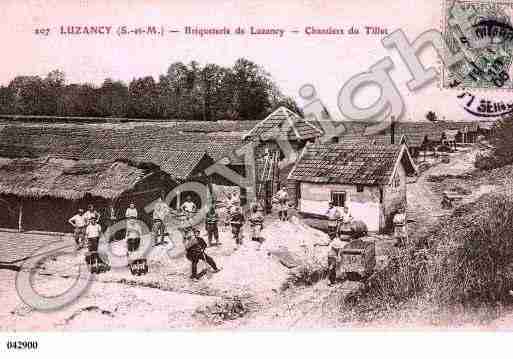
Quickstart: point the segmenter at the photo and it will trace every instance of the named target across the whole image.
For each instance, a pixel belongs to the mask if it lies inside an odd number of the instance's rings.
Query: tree
[[[236,61],[233,67],[233,78],[232,83],[234,87],[234,100],[233,98],[234,109],[238,112],[240,120],[253,120],[263,118],[272,108],[271,98],[273,87],[270,75],[259,66],[247,59],[241,58]]]
[[[66,84],[65,74],[59,70],[51,71],[44,79],[38,76],[19,76],[13,79],[7,87],[0,87],[0,112],[5,113],[33,115],[85,116],[159,118],[212,121],[223,120],[257,120],[262,119],[278,106],[285,106],[300,114],[300,109],[292,98],[284,96],[269,74],[260,66],[242,57],[236,61],[232,67],[225,67],[214,64],[207,64],[203,66],[194,61],[187,64],[177,62],[170,65],[166,73],[159,76],[158,83],[150,76],[134,78],[127,87],[123,82],[107,78],[100,87],[89,84]]]
[[[109,78],[104,80],[102,86],[98,90],[98,109],[102,116],[120,117],[124,117],[127,115],[127,111],[129,98],[129,91],[127,86],[122,81],[115,81]]]
[[[92,84],[72,84],[65,86],[63,91],[63,95],[60,100],[60,114],[64,116],[78,116],[93,117],[100,116],[101,113],[98,106],[99,98],[98,90]]]
[[[14,98],[14,110],[16,114],[31,115],[35,115],[44,114],[41,103],[43,86],[43,80],[38,76],[17,76],[10,82],[9,87],[13,94]]]
[[[428,111],[426,114],[426,119],[431,122],[436,122],[437,120],[437,116],[435,112],[433,111]]]
[[[5,114],[11,114],[15,112],[15,97],[12,88],[4,86],[0,86],[0,113]]]
[[[138,118],[156,118],[160,117],[157,99],[158,90],[157,85],[152,76],[148,76],[141,78],[132,80],[129,86],[129,93],[128,116]]]

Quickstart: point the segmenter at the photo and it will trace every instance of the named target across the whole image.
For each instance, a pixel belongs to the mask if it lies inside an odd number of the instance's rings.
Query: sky
[[[436,82],[415,92],[408,91],[406,84],[410,77],[406,66],[395,50],[385,49],[381,43],[382,35],[365,35],[364,26],[378,26],[393,31],[401,28],[411,41],[427,29],[441,29],[443,8],[441,1],[381,0],[294,1],[290,0],[257,1],[199,0],[193,1],[131,0],[48,0],[28,1],[2,0],[0,11],[3,20],[0,24],[0,37],[4,43],[0,71],[0,84],[6,85],[16,75],[45,75],[53,69],[65,71],[67,83],[87,82],[99,85],[108,77],[128,83],[132,78],[150,75],[157,79],[174,62],[196,61],[201,64],[212,63],[229,66],[238,58],[244,57],[262,66],[271,74],[283,93],[295,98],[301,106],[305,103],[298,95],[299,88],[306,83],[314,85],[319,97],[334,117],[342,117],[337,105],[337,97],[344,83],[356,74],[367,71],[375,63],[387,56],[393,60],[394,68],[390,73],[405,102],[404,119],[422,120],[428,110],[434,110],[441,117],[456,120],[473,120],[463,109],[458,90],[442,90]],[[287,30],[283,37],[272,35],[213,35],[201,37],[184,34],[184,26],[212,28],[251,28],[279,28]],[[182,31],[164,36],[144,35],[133,35],[118,36],[115,30],[124,25],[129,29],[150,25]],[[61,35],[60,26],[112,26],[111,35]],[[360,34],[348,35],[306,35],[304,31],[306,26],[342,28],[347,29],[354,26],[360,29]],[[360,93],[355,100],[360,107],[372,104],[379,97],[379,90],[374,86]],[[503,90],[482,91],[472,90],[475,95],[495,99],[513,100],[512,92]],[[425,66],[439,65],[435,51],[427,48],[420,56]],[[49,36],[36,35],[34,30],[50,28]]]

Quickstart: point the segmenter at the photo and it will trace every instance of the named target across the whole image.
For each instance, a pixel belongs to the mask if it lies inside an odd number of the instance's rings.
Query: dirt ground
[[[291,269],[284,266],[278,253],[285,253],[297,263],[325,262],[328,247],[316,245],[327,242],[326,234],[308,226],[295,217],[287,222],[280,222],[273,215],[266,220],[263,236],[267,239],[260,249],[257,243],[249,240],[249,229],[245,228],[245,240],[243,246],[237,250],[228,227],[221,227],[220,233],[222,245],[207,250],[223,271],[213,274],[203,263],[199,270],[207,269],[207,274],[197,282],[189,279],[191,265],[184,257],[180,244],[155,247],[149,254],[150,271],[147,275],[134,277],[127,268],[114,268],[110,271],[96,276],[87,291],[71,304],[53,312],[37,312],[22,302],[16,292],[15,279],[17,272],[10,270],[0,270],[0,330],[18,331],[29,330],[116,330],[214,329],[283,329],[300,328],[304,329],[354,327],[361,328],[380,327],[410,328],[416,324],[429,328],[429,319],[416,317],[418,311],[405,314],[404,321],[378,321],[374,323],[360,323],[350,318],[341,319],[342,301],[345,294],[356,290],[361,284],[350,281],[330,288],[324,279],[309,287],[299,287],[283,290],[283,286],[289,277]],[[473,171],[473,159],[479,149],[471,149],[453,154],[449,164],[437,163],[421,174],[416,181],[408,184],[408,212],[410,236],[421,236],[442,216],[450,212],[441,208],[441,190],[436,183],[428,180],[431,176],[451,175],[459,176]],[[46,260],[37,271],[34,281],[35,288],[46,296],[56,295],[70,286],[78,275],[79,267],[84,265],[84,252],[75,252],[70,238],[54,237],[70,245],[65,255]],[[0,253],[14,260],[19,242],[36,235],[0,232]],[[393,244],[387,237],[373,238],[377,245],[378,261],[383,264]],[[474,187],[464,201],[494,189],[492,187]],[[125,253],[124,242],[112,246],[113,253]],[[42,241],[52,240],[51,235]]]

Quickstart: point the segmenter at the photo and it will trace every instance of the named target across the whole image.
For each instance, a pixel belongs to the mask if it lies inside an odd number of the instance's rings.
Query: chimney
[[[395,127],[396,125],[395,120],[395,116],[392,116],[391,119],[390,132],[391,140],[391,144],[395,144]]]

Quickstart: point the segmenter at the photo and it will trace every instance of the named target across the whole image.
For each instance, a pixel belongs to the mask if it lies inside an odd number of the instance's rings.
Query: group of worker
[[[94,205],[90,204],[86,212],[81,208],[78,209],[78,213],[69,219],[69,223],[74,227],[74,237],[77,248],[80,249],[84,247],[86,239],[87,237],[87,243],[90,250],[93,249],[97,252],[98,242],[101,232],[101,227],[98,223],[100,216],[99,212],[94,207]]]
[[[200,236],[200,231],[192,225],[192,219],[197,213],[197,207],[190,196],[187,196],[185,201],[180,207],[183,223],[182,228],[183,240],[186,251],[186,258],[192,262],[191,278],[198,279],[197,267],[198,261],[203,260],[212,267],[214,272],[220,271],[213,259],[205,253],[205,249],[209,246],[221,245],[219,234],[219,216],[214,205],[210,206],[205,217],[205,229],[207,234],[208,244]],[[78,208],[78,213],[69,219],[69,223],[74,227],[74,237],[77,249],[82,249],[87,242],[88,254],[97,254],[99,241],[102,234],[102,227],[99,223],[100,219],[100,214],[91,203],[85,213],[82,208]],[[130,203],[125,212],[124,218],[126,219],[125,234],[124,238],[127,244],[127,254],[129,258],[140,246],[143,230],[138,220],[139,214],[134,203]],[[154,203],[152,216],[153,220],[152,228],[153,242],[154,246],[166,243],[165,239],[167,235],[166,221],[172,210],[161,195]],[[237,250],[243,242],[242,229],[246,221],[239,199],[228,205],[227,212],[233,236]],[[264,222],[263,207],[256,201],[251,204],[248,219],[251,231],[251,239],[259,243],[258,250],[264,241],[261,235]],[[108,228],[118,221],[114,208],[111,205],[104,219]],[[282,215],[282,209],[280,215],[286,217],[286,213]],[[132,262],[141,260],[136,258]]]
[[[214,205],[210,206],[205,217],[205,229],[207,236],[207,242],[200,235],[200,230],[192,224],[192,219],[197,213],[197,207],[189,195],[180,207],[181,212],[185,225],[181,226],[186,257],[191,263],[191,279],[198,280],[202,273],[198,273],[198,263],[202,260],[209,265],[214,273],[220,270],[214,260],[205,252],[208,246],[221,246],[219,235],[219,215]],[[335,282],[336,259],[344,245],[340,239],[340,234],[350,231],[350,225],[353,219],[346,205],[340,211],[331,201],[325,214],[328,219],[328,233],[330,240],[330,250],[328,258],[329,275],[328,277],[330,284]],[[99,240],[102,233],[102,229],[99,223],[100,215],[91,203],[86,212],[81,208],[76,215],[69,219],[69,223],[73,225],[75,241],[78,249],[83,248],[86,240],[89,253],[97,253]],[[134,203],[130,203],[125,212],[126,225],[125,237],[129,259],[139,249],[143,232],[138,219],[139,215]],[[154,245],[166,244],[165,237],[167,236],[166,221],[171,213],[171,209],[161,195],[153,205],[153,223],[152,230]],[[242,229],[247,220],[237,196],[233,196],[226,209],[228,221],[237,250],[243,243]],[[248,218],[251,240],[259,243],[257,250],[262,246],[264,239],[261,233],[264,227],[264,207],[256,200],[250,204]],[[278,205],[278,214],[281,221],[288,221],[288,195],[285,189],[281,189],[275,196],[275,201]],[[141,258],[132,258],[129,262],[129,267],[133,274],[140,273],[134,264],[140,265]],[[117,221],[112,205],[107,217],[108,226]],[[147,273],[147,264],[143,259],[145,267]]]

